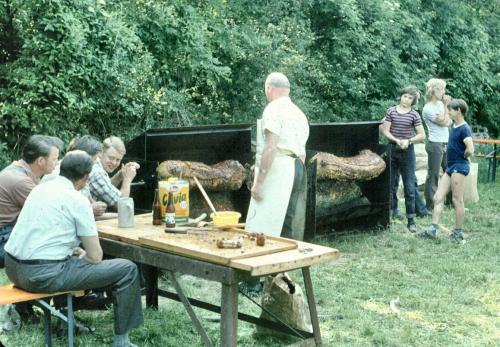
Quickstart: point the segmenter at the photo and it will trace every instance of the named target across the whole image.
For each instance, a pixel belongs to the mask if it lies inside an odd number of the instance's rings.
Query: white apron
[[[278,151],[272,165],[266,176],[264,183],[263,194],[263,199],[259,202],[251,198],[246,220],[245,229],[250,232],[260,232],[274,236],[280,236],[284,221],[293,185],[295,172],[295,158],[283,154]],[[261,120],[257,120],[257,153],[262,153],[262,149],[264,145],[264,133],[262,127]],[[255,179],[257,178],[260,162],[255,166]]]

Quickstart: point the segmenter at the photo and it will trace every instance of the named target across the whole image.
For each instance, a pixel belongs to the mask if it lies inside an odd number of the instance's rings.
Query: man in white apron
[[[251,192],[252,196],[247,215],[245,229],[250,232],[261,232],[268,235],[279,236],[302,240],[304,236],[306,196],[305,147],[309,134],[309,127],[306,115],[289,99],[290,85],[286,76],[281,73],[273,72],[267,78],[265,84],[265,94],[269,102],[264,110],[262,119],[257,120],[257,141],[255,171],[254,180]],[[249,294],[258,293],[264,288],[258,277],[240,284],[240,290]]]
[[[290,85],[286,76],[281,73],[273,72],[267,78],[265,84],[265,94],[269,102],[264,110],[262,118],[257,121],[257,142],[255,172],[255,177],[251,192],[252,196],[247,216],[245,230],[253,232],[262,232],[269,235],[280,236],[302,240],[304,232],[305,216],[306,185],[305,160],[305,147],[309,134],[309,127],[307,119],[303,112],[289,98]]]

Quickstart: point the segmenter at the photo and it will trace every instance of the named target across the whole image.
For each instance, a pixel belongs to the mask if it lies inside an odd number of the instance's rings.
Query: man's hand
[[[83,259],[86,255],[87,253],[85,250],[80,247],[75,247],[73,251],[73,256],[77,256],[79,259]]]
[[[122,178],[123,176],[123,181],[127,181],[130,182],[133,180],[137,173],[137,168],[138,170],[141,166],[137,163],[133,162],[130,162],[126,164],[122,164],[121,170]]]
[[[261,201],[263,198],[263,184],[258,182],[256,182],[253,186],[251,192],[252,197],[257,201]]]
[[[92,203],[92,207],[93,213],[95,217],[103,215],[106,210],[107,206],[107,204],[99,201],[100,202],[94,202]]]

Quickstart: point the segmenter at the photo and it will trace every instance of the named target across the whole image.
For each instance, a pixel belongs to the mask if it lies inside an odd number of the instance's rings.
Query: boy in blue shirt
[[[444,205],[444,200],[450,189],[452,193],[452,199],[455,210],[455,227],[451,233],[450,238],[457,241],[463,241],[462,227],[464,220],[464,205],[463,198],[464,194],[465,178],[468,174],[470,170],[470,158],[474,152],[471,130],[464,118],[467,112],[468,107],[465,101],[461,99],[453,99],[448,105],[449,114],[453,122],[447,147],[447,164],[446,171],[439,181],[438,188],[434,196],[434,208],[431,226],[427,230],[422,236],[431,238],[435,238],[437,233],[437,228]]]

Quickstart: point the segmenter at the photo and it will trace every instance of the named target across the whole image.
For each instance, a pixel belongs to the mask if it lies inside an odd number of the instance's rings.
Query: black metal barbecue
[[[156,170],[159,163],[165,160],[199,161],[209,165],[228,159],[238,160],[242,164],[253,164],[254,158],[252,151],[252,124],[239,124],[235,125],[214,125],[174,128],[150,129],[137,136],[126,145],[127,149],[126,161],[134,160],[140,163],[141,167],[133,184],[131,194],[135,202],[136,212],[151,211],[154,191],[158,184]],[[386,227],[389,223],[389,168],[372,181],[356,182],[368,202],[348,211],[342,212],[342,219],[337,213],[319,215],[315,205],[316,187],[315,165],[307,164],[309,182],[308,195],[306,239],[310,239],[318,233],[353,227],[368,227],[379,226]],[[310,125],[310,135],[307,145],[308,159],[318,151],[328,152],[340,156],[354,156],[364,149],[369,149],[382,156],[385,152],[387,146],[379,144],[378,126],[381,122],[359,122],[355,123],[326,123]],[[228,205],[243,214],[242,222],[247,211],[250,195],[244,183],[240,190],[226,193],[219,198],[229,200]],[[203,199],[197,190],[190,193],[191,202],[195,205]]]
[[[379,143],[379,121],[371,122],[329,123],[310,124],[310,134],[307,144],[307,155],[310,159],[317,151],[331,153],[341,157],[348,157],[357,155],[362,149],[368,149],[382,156],[386,163],[386,169],[381,175],[369,181],[359,182],[354,182],[360,189],[363,195],[369,203],[364,203],[345,211],[339,212],[340,216],[334,211],[330,214],[319,215],[316,206],[316,184],[315,165],[308,165],[308,197],[306,221],[307,225],[305,238],[310,239],[317,233],[334,231],[339,229],[372,227],[376,226],[387,227],[390,221],[390,169],[389,160],[385,155],[388,146]]]
[[[147,130],[126,144],[127,152],[125,161],[137,161],[141,166],[132,186],[131,195],[134,199],[136,212],[151,211],[154,194],[154,190],[159,185],[156,170],[159,163],[168,160],[198,161],[210,165],[229,159],[236,160],[243,164],[252,162],[251,141],[252,124],[239,124],[235,125],[223,125],[152,129]],[[228,200],[228,205],[245,215],[251,195],[244,184],[239,191],[228,192],[224,195]],[[190,193],[191,204],[195,206],[202,204],[203,199],[197,190]],[[209,195],[217,200],[222,199],[221,194],[214,192]],[[193,213],[200,213],[196,209]]]

